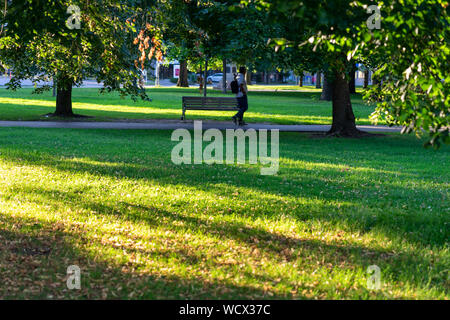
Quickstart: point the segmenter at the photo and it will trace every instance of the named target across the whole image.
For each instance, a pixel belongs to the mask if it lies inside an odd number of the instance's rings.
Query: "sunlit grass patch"
[[[184,88],[149,88],[148,93],[153,102],[138,101],[134,102],[129,98],[121,98],[117,93],[99,94],[97,89],[73,89],[73,107],[75,113],[95,117],[84,121],[111,121],[121,119],[180,119],[182,96],[193,96],[201,94],[196,89]],[[308,88],[298,92],[286,92],[284,85],[277,93],[273,91],[275,87],[265,87],[266,92],[255,91],[250,93],[249,98],[250,109],[246,114],[246,119],[250,122],[261,122],[287,124],[331,124],[331,102],[319,101],[320,89]],[[0,88],[0,120],[49,120],[42,116],[55,110],[55,98],[49,93],[38,95],[31,95],[31,89],[27,88],[14,92]],[[359,93],[353,96],[353,105],[358,124],[364,125],[371,124],[369,117],[375,107],[364,104]],[[189,120],[199,119],[229,121],[233,113],[221,111],[190,111],[186,114]],[[211,91],[210,96],[223,96],[219,91]],[[252,90],[259,90],[257,85]]]
[[[164,298],[168,299],[219,298],[300,298],[382,298],[448,298],[449,174],[444,164],[448,162],[449,150],[426,150],[412,137],[390,135],[359,140],[317,139],[294,133],[280,135],[280,171],[278,176],[266,177],[259,175],[259,168],[248,165],[176,166],[170,162],[170,152],[175,143],[170,142],[170,132],[138,131],[4,129],[0,129],[0,282],[0,298]],[[65,287],[66,268],[74,263],[82,269],[82,290],[72,292]],[[367,289],[367,268],[370,264],[381,267],[383,286],[379,292]]]

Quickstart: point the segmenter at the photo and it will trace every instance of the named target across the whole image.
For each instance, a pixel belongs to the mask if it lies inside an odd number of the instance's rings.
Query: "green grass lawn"
[[[122,98],[116,93],[100,95],[97,89],[74,89],[73,96],[73,106],[76,113],[95,117],[90,121],[110,121],[116,119],[181,119],[181,100],[182,96],[200,95],[197,89],[183,88],[153,88],[148,90],[149,94],[153,101],[149,102],[138,101],[134,102],[129,98]],[[308,87],[298,92],[285,91],[299,87],[291,86],[274,87],[258,86],[253,86],[251,90],[279,90],[270,92],[255,91],[250,93],[249,98],[250,109],[246,114],[247,122],[266,122],[284,124],[331,124],[331,102],[319,101],[320,90]],[[0,92],[0,120],[49,120],[42,115],[55,111],[55,99],[48,92],[42,95],[33,95],[31,88],[22,89],[16,92],[12,92],[2,88]],[[365,125],[370,124],[369,115],[374,111],[374,107],[364,103],[360,94],[353,95],[353,105],[358,124]],[[233,113],[218,111],[188,111],[187,118],[191,120],[196,119],[229,121]],[[217,91],[210,91],[210,96],[221,96],[222,94]]]
[[[410,136],[390,135],[360,139],[322,139],[296,133],[280,134],[280,170],[278,176],[260,176],[258,167],[247,165],[172,165],[169,155],[175,143],[170,141],[170,132],[1,128],[0,134],[0,298],[119,298],[210,299],[215,298],[310,299],[380,299],[405,298],[449,299],[449,161],[450,149],[446,147],[438,151],[423,149],[422,142]],[[78,90],[75,94],[77,110],[89,115],[128,117],[163,117],[176,116],[182,90],[176,90],[161,102],[155,90],[153,105],[123,101],[113,96],[97,97],[94,90]],[[264,121],[276,115],[279,122],[302,121],[309,123],[328,121],[326,116],[315,114],[314,108],[323,110],[327,107],[307,96],[286,94],[275,97],[281,102],[276,113],[262,95],[252,95],[252,102],[259,105],[251,116]],[[30,118],[52,110],[50,97],[11,96],[2,91],[2,116],[7,109],[12,119],[26,108]],[[81,266],[82,286],[80,291],[65,289],[66,270],[69,265]],[[378,291],[367,290],[367,268],[377,264],[382,270],[382,288]],[[303,112],[289,114],[298,107]]]

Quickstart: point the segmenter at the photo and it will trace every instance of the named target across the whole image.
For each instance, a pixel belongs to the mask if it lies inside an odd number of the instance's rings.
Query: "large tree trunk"
[[[324,75],[323,82],[323,86],[322,93],[320,99],[320,100],[327,101],[332,101],[333,95],[333,88],[332,83],[329,82],[325,76]]]
[[[187,61],[185,60],[181,60],[180,63],[180,72],[177,84],[178,87],[189,87],[188,76]]]
[[[352,66],[352,70],[350,72],[349,88],[350,94],[355,94],[356,92],[356,84],[355,86],[356,79],[356,75],[355,75],[357,70],[356,65],[357,64],[353,64]]]
[[[252,74],[250,70],[247,70],[246,77],[245,75],[246,79],[247,85],[252,85]]]
[[[74,116],[72,109],[72,85],[70,81],[65,79],[63,80],[57,80],[57,85],[56,110],[54,114],[55,116],[70,117]]]
[[[189,88],[188,72],[187,67],[187,61],[185,60],[181,60],[180,63],[180,75],[178,78],[177,87],[188,88]]]
[[[369,70],[366,70],[364,73],[364,89],[368,88],[369,82]]]
[[[361,135],[362,132],[356,128],[355,117],[352,108],[349,89],[349,84],[344,73],[336,72],[333,84],[333,94],[332,98],[333,118],[332,129],[326,134],[336,136],[353,137]]]
[[[317,73],[316,82],[316,88],[320,88],[322,87],[321,80],[321,73],[319,73],[321,72]]]

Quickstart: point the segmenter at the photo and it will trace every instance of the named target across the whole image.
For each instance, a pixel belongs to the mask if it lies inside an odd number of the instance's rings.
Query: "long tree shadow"
[[[239,167],[226,167],[226,176],[221,176],[221,171],[215,167],[201,166],[193,168],[189,166],[180,167],[172,164],[164,157],[143,156],[143,161],[151,164],[137,164],[120,158],[115,162],[110,162],[103,157],[94,163],[70,160],[74,155],[72,151],[69,159],[62,157],[65,152],[59,151],[57,155],[41,151],[36,153],[14,145],[14,153],[2,152],[2,159],[17,163],[17,151],[22,160],[32,165],[36,165],[73,173],[85,172],[97,175],[147,181],[163,186],[183,185],[208,194],[233,199],[230,190],[237,188],[261,191],[259,198],[270,200],[272,196],[282,196],[292,200],[299,197],[311,200],[290,214],[301,220],[317,219],[323,221],[348,223],[348,228],[363,233],[376,229],[381,229],[390,237],[404,238],[415,244],[445,246],[449,238],[448,229],[441,233],[432,232],[449,221],[444,212],[431,214],[412,213],[404,215],[404,207],[393,205],[397,200],[401,205],[406,201],[417,208],[421,205],[420,200],[403,199],[402,193],[411,191],[394,183],[400,174],[393,172],[383,173],[391,182],[383,181],[383,194],[388,194],[386,203],[380,199],[379,207],[384,204],[388,207],[388,211],[364,206],[361,192],[375,196],[380,193],[380,187],[375,185],[357,186],[358,193],[347,192],[354,189],[356,181],[343,182],[348,174],[337,168],[328,168],[324,169],[325,177],[318,176],[315,170],[302,169],[299,173],[298,168],[283,169],[287,174],[283,176],[261,177],[256,170]],[[443,195],[416,185],[415,189],[429,196],[429,201],[441,201]],[[278,215],[279,213],[266,211],[258,213],[265,216]],[[112,138],[107,132],[99,132],[94,134]],[[380,173],[376,171],[363,174],[376,176]],[[198,179],[199,171],[205,179]],[[286,185],[286,175],[291,181]],[[345,203],[338,207],[337,202]],[[141,158],[138,153],[134,158]],[[417,183],[422,179],[417,176]],[[251,201],[252,195],[246,198]],[[318,198],[322,203],[317,204]],[[94,159],[101,157],[94,155]]]
[[[409,282],[413,287],[421,288],[431,285],[437,289],[443,288],[445,280],[436,276],[445,271],[445,263],[433,263],[413,253],[399,253],[377,249],[370,249],[360,245],[350,244],[343,242],[327,243],[317,240],[300,239],[269,232],[260,228],[250,227],[242,223],[214,221],[202,218],[183,215],[158,208],[132,204],[122,201],[119,208],[108,205],[100,201],[89,200],[83,195],[77,195],[58,190],[33,189],[25,191],[27,200],[42,206],[68,202],[74,210],[80,206],[90,212],[98,212],[97,215],[111,215],[119,219],[125,219],[131,221],[144,221],[151,229],[162,228],[180,234],[190,233],[195,234],[199,232],[214,237],[218,237],[224,241],[231,239],[238,241],[250,248],[259,250],[254,259],[267,259],[271,264],[294,263],[303,259],[311,258],[320,262],[321,266],[331,268],[335,267],[352,269],[356,266],[366,267],[370,264],[376,263],[382,268],[389,264],[389,271],[384,276],[393,281],[399,280]],[[178,248],[160,249],[156,252],[128,246],[123,248],[129,254],[140,254],[152,259],[162,259],[175,256],[177,265],[183,265],[204,268],[206,263],[208,269],[223,267],[222,252],[214,256],[204,257],[201,250],[193,248],[188,249],[180,243]],[[233,298],[251,295],[263,297],[267,294],[258,290],[252,292],[248,287],[239,287],[225,282],[215,284],[233,293]],[[102,242],[97,238],[93,239],[85,234],[87,230],[76,229],[73,234],[64,231],[65,235],[83,242],[92,244],[96,243],[107,251],[108,244]],[[280,282],[302,291],[306,287],[300,287],[286,275]],[[410,266],[413,271],[421,273],[421,278],[411,279],[406,276],[410,270],[405,269],[405,263]],[[264,273],[257,272],[249,276],[255,279],[264,279],[268,280]],[[171,280],[180,291],[179,281],[184,283],[186,279]],[[205,286],[201,279],[195,279],[196,288]],[[49,247],[40,243],[37,247],[41,250]],[[210,288],[205,290],[212,294],[214,289]],[[279,298],[293,297],[279,294]],[[111,270],[111,265],[105,261],[105,265]],[[182,285],[181,292],[185,293],[186,288]],[[170,288],[170,283],[168,288],[164,289],[166,295]],[[120,270],[120,265],[116,265],[115,269]],[[233,273],[234,269],[230,268],[228,272]],[[236,256],[236,264],[240,258]],[[433,272],[429,271],[431,264]],[[88,256],[79,252],[79,255]],[[15,222],[10,218],[10,223]],[[295,294],[297,298],[302,296]]]
[[[281,294],[274,292],[268,295],[269,291],[249,286],[238,286],[225,281],[196,278],[183,278],[172,275],[168,276],[143,273],[111,260],[95,258],[90,254],[79,247],[74,247],[73,241],[94,241],[78,230],[66,231],[62,225],[49,224],[35,219],[23,219],[19,220],[8,217],[0,213],[0,236],[1,240],[0,261],[2,265],[0,276],[1,285],[0,290],[0,298],[5,299],[178,299],[184,300],[189,299],[283,299],[292,298],[292,295]],[[81,290],[69,290],[66,285],[68,265],[75,265],[81,268]],[[196,257],[186,251],[170,252],[178,256],[181,261],[195,261]],[[113,247],[102,244],[106,250]],[[303,298],[299,292],[295,298]],[[30,226],[36,230],[30,233]],[[161,252],[157,254],[163,255],[168,253]]]

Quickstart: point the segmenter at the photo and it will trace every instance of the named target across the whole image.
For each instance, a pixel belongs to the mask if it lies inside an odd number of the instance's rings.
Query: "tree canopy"
[[[17,0],[6,2],[1,22],[3,29],[0,41],[0,53],[2,63],[14,69],[14,75],[8,85],[11,89],[19,88],[21,80],[31,78],[37,82],[51,77],[56,81],[58,92],[56,115],[71,116],[72,112],[70,95],[72,86],[80,85],[86,77],[93,77],[104,85],[103,90],[113,90],[136,97],[147,99],[145,91],[137,85],[136,79],[139,75],[139,66],[136,62],[142,51],[137,45],[136,37],[142,37],[144,32],[152,32],[151,27],[139,29],[138,8],[139,1],[121,1],[115,0],[93,1],[65,1],[49,0],[43,1]],[[48,90],[49,86],[41,86],[36,91]]]
[[[319,51],[324,62],[329,68],[328,79],[335,82],[351,67],[350,61],[355,57],[377,63],[375,77],[382,80],[379,86],[374,86],[368,90],[366,96],[377,103],[377,108],[373,116],[374,121],[385,119],[389,124],[405,126],[405,132],[415,131],[419,135],[426,130],[430,135],[429,144],[439,145],[441,140],[449,144],[450,94],[449,58],[450,47],[448,39],[450,30],[449,2],[445,0],[428,0],[380,1],[378,4],[380,12],[380,28],[369,28],[369,19],[373,16],[372,1],[348,1],[338,0],[332,1],[308,0],[300,2],[292,0],[257,0],[260,9],[265,11],[280,23],[285,24],[290,31],[280,35],[280,39],[273,39],[279,47],[296,47],[309,46],[314,51]],[[339,113],[352,118],[352,114],[340,109]],[[344,129],[349,122],[344,120]],[[345,103],[349,103],[348,99],[344,97]],[[251,2],[244,0],[245,5]]]

